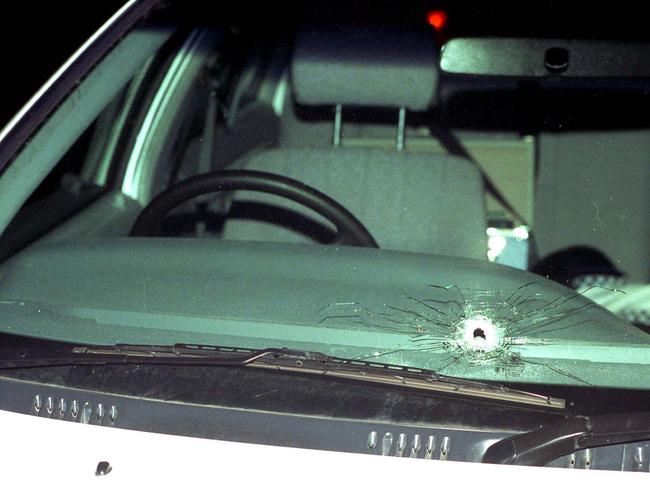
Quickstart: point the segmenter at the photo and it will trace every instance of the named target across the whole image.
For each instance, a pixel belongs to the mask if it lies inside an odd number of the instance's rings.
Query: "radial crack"
[[[347,320],[377,330],[407,336],[409,344],[375,351],[362,359],[383,357],[398,353],[436,353],[440,362],[437,372],[442,372],[453,365],[463,365],[466,371],[491,369],[507,378],[517,377],[528,365],[544,368],[574,382],[590,384],[573,373],[538,359],[533,360],[526,356],[528,345],[542,346],[562,343],[555,335],[576,327],[587,326],[589,321],[581,313],[595,304],[585,302],[580,295],[572,292],[547,298],[539,290],[540,282],[530,282],[510,290],[495,291],[429,284],[423,289],[423,296],[405,295],[397,298],[394,303],[385,303],[382,310],[373,310],[355,302],[332,304],[323,308],[321,323],[327,325],[334,321]]]

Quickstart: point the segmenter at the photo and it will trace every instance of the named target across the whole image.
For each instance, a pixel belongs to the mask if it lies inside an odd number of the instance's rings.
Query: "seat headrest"
[[[397,108],[404,107],[411,110],[422,111],[430,107],[436,94],[438,77],[437,55],[433,32],[426,28],[409,30],[401,28],[356,28],[304,29],[296,35],[291,71],[294,94],[297,103],[308,105],[332,105]]]

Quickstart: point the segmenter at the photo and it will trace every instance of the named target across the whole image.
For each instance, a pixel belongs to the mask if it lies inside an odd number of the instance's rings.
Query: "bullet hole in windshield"
[[[558,365],[554,360],[529,353],[531,348],[539,346],[552,346],[563,347],[563,337],[574,328],[591,325],[581,312],[596,304],[585,301],[580,295],[570,292],[565,295],[551,297],[536,281],[508,291],[466,289],[453,286],[428,285],[420,295],[404,295],[380,307],[371,307],[355,302],[329,304],[323,308],[321,323],[325,325],[343,324],[355,324],[365,330],[390,333],[391,337],[403,337],[400,345],[377,350],[356,359],[377,360],[404,364],[412,353],[431,353],[431,368],[442,374],[453,374],[455,367],[462,367],[464,374],[472,375],[472,371],[483,372],[488,369],[501,376],[503,380],[516,380],[529,367],[537,367],[577,384],[590,384],[588,380]]]

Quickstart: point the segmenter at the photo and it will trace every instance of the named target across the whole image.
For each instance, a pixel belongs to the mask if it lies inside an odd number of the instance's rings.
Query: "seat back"
[[[258,153],[245,163],[246,168],[284,175],[314,187],[339,202],[361,221],[375,238],[380,248],[426,253],[441,254],[485,259],[486,251],[482,179],[472,164],[461,158],[450,156],[432,158],[429,154],[348,148],[341,148],[336,150],[279,149]],[[238,219],[227,222],[224,237],[230,239],[290,242],[313,242],[310,238],[290,227],[250,220]],[[236,192],[235,199],[257,202],[289,209],[326,226],[326,221],[312,211],[279,197],[251,192]]]

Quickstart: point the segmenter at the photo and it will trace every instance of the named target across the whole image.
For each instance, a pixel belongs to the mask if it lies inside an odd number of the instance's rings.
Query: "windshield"
[[[419,4],[406,9],[378,5],[371,15],[361,8],[303,9],[272,25],[238,11],[212,17],[198,7],[168,2],[131,29],[71,91],[6,164],[0,178],[0,222],[5,229],[0,240],[0,330],[4,333],[83,344],[202,344],[255,349],[288,347],[340,357],[428,369],[450,376],[517,384],[650,389],[647,368],[650,363],[649,219],[650,127],[647,117],[650,63],[642,36],[616,32],[601,40],[567,22],[553,29],[514,30],[496,22],[488,29],[476,20],[483,12]],[[629,55],[636,65],[620,66],[613,53]]]

